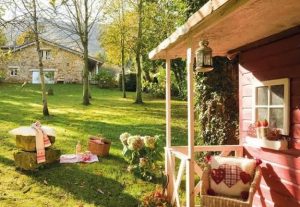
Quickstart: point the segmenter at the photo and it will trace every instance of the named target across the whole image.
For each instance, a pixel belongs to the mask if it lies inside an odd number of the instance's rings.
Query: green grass
[[[54,96],[49,96],[48,103],[51,117],[42,117],[42,113],[40,86],[36,85],[28,85],[22,89],[20,85],[10,84],[0,84],[0,207],[8,207],[13,206],[22,207],[55,206],[88,206],[128,207],[137,205],[142,195],[155,189],[155,184],[139,180],[126,171],[127,164],[121,155],[122,147],[119,141],[119,135],[126,131],[132,134],[149,135],[160,135],[163,140],[165,139],[165,105],[164,100],[151,99],[148,95],[144,97],[145,104],[141,105],[133,104],[134,93],[128,93],[128,99],[121,98],[121,92],[117,90],[103,90],[92,87],[92,105],[88,106],[81,105],[81,99],[82,89],[80,85],[53,85]],[[84,149],[86,149],[87,137],[91,135],[101,134],[113,141],[111,151],[111,155],[107,158],[101,158],[99,163],[89,164],[70,164],[66,165],[54,164],[36,172],[28,173],[17,171],[14,166],[13,154],[16,150],[14,137],[8,134],[9,130],[23,125],[27,126],[36,120],[40,120],[44,124],[55,128],[57,135],[55,147],[60,149],[63,153],[74,153],[77,141],[81,140]],[[187,127],[186,118],[186,103],[181,101],[172,101],[172,141],[176,144],[186,144],[186,131]]]

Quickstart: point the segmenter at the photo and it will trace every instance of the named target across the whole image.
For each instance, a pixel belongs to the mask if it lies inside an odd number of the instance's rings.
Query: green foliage
[[[132,92],[136,91],[136,73],[127,73],[129,74],[125,74],[125,87],[126,91],[132,91]],[[122,91],[122,74],[119,74],[119,87]]]
[[[159,67],[158,72],[154,75],[153,79],[155,80],[152,82],[148,81],[144,81],[143,85],[143,89],[144,91],[149,93],[154,97],[161,98],[165,98],[165,94],[166,88],[165,89],[166,83],[166,71],[163,67]],[[174,74],[172,70],[171,72],[171,95],[174,96],[178,97],[180,93],[179,90],[179,86],[177,82]]]
[[[0,46],[5,45],[7,41],[6,37],[2,29],[0,27]]]
[[[159,142],[160,140],[158,136],[153,137],[147,136],[142,137],[138,135],[133,136],[126,132],[120,135],[120,139],[123,145],[123,154],[129,163],[128,170],[130,172],[132,172],[137,176],[149,181],[153,180],[159,172],[160,169],[158,165],[158,161],[162,160],[162,156],[161,154],[163,150]]]
[[[26,31],[21,33],[17,38],[16,40],[16,44],[18,45],[22,45],[26,43],[26,41],[31,42],[33,42],[35,40],[35,36],[33,31],[30,29]]]
[[[198,74],[196,80],[197,83],[196,88],[197,93],[196,104],[196,111],[199,117],[200,130],[200,134],[196,142],[200,143],[202,139],[206,144],[213,145],[232,144],[237,143],[238,110],[237,87],[236,82],[231,75],[232,73],[233,67],[227,58],[215,57],[213,62],[214,68],[213,72]]]
[[[98,74],[96,74],[94,78],[98,83],[99,88],[115,88],[117,84],[116,83],[115,75],[114,75],[113,71],[112,71],[108,69],[103,68],[99,70]]]
[[[210,0],[186,0],[187,2],[188,7],[186,11],[187,18],[188,18],[193,14],[199,10],[203,5],[209,1]]]

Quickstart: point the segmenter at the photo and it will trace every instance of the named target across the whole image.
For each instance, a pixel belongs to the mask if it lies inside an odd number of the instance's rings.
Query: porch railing
[[[188,154],[188,146],[174,146],[169,148],[165,147],[165,160],[166,172],[169,178],[169,182],[167,190],[167,195],[172,204],[177,207],[181,207],[183,202],[181,202],[179,194],[179,190],[184,174],[189,177],[188,173],[185,173],[186,167],[190,161]],[[236,157],[243,157],[243,146],[239,145],[224,145],[220,146],[194,146],[194,153],[201,152],[219,152],[223,156],[228,156],[233,152]],[[203,170],[196,162],[189,164],[193,164],[195,174],[201,178]],[[194,187],[194,191],[193,195],[197,196],[196,195],[200,193],[201,179]],[[181,160],[179,165],[178,170],[176,170],[176,159]],[[195,199],[194,197],[190,199]],[[190,195],[185,195],[188,196]]]

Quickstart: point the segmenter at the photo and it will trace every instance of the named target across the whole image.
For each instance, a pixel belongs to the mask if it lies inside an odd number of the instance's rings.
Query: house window
[[[51,57],[51,51],[49,50],[43,50],[39,51],[41,52],[42,59],[45,60],[49,60]]]
[[[279,79],[261,82],[256,83],[254,87],[254,112],[253,117],[254,121],[262,120],[266,119],[269,123],[270,128],[275,128],[280,129],[282,135],[289,135],[289,89],[290,91],[289,84],[289,79],[285,79]]]
[[[19,68],[17,67],[9,67],[10,72],[10,76],[17,76],[18,74]]]

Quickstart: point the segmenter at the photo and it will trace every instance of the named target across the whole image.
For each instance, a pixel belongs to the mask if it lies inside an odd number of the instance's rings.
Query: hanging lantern
[[[196,52],[196,72],[209,72],[209,71],[213,70],[212,61],[212,50],[209,46],[208,48],[209,42],[206,40],[202,40],[204,41],[199,42],[199,46],[200,46]]]

